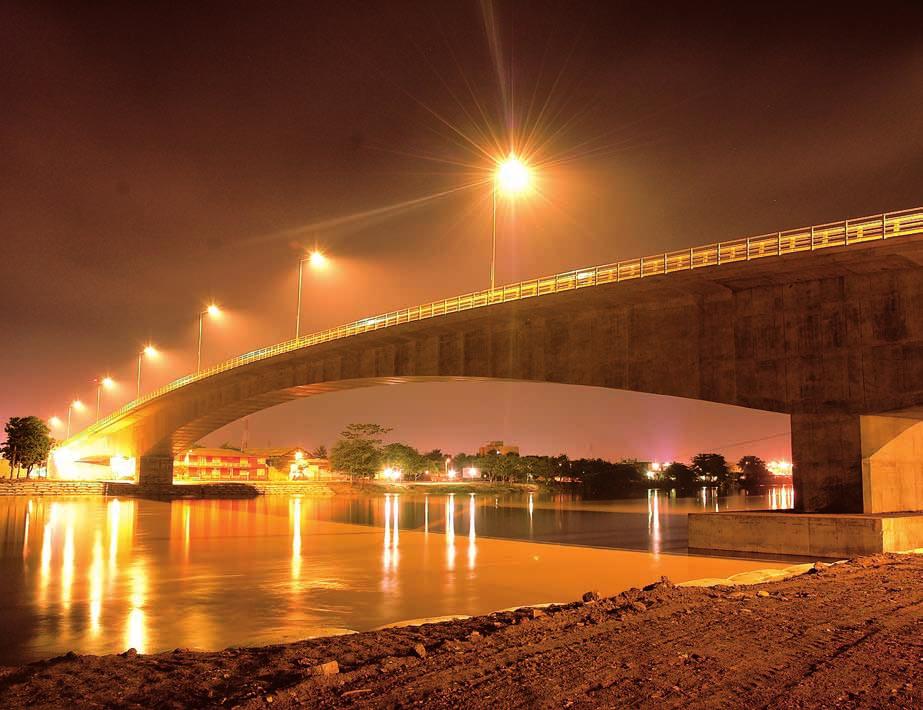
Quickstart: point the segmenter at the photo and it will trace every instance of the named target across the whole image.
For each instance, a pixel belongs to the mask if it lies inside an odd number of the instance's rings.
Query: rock
[[[646,586],[643,589],[643,591],[652,591],[661,588],[672,588],[675,586],[668,577],[662,576],[659,581]]]
[[[135,658],[139,655],[136,649],[132,647],[128,649],[119,656],[126,658]]]
[[[641,602],[632,602],[630,606],[632,609],[638,612],[643,612],[647,610],[647,606]]]
[[[339,666],[336,660],[332,660],[327,662],[313,666],[311,669],[311,675],[324,676],[334,675],[339,673]]]
[[[761,590],[757,592],[757,597],[768,597],[770,596],[769,592],[768,592],[764,590]]]
[[[545,616],[545,612],[543,610],[535,608],[530,608],[530,615],[533,619]]]
[[[418,658],[423,659],[427,657],[427,652],[425,647],[422,643],[418,643],[413,646],[413,652]]]
[[[478,642],[482,639],[482,635],[476,631],[472,631],[468,636],[468,640],[471,642]]]
[[[742,600],[747,598],[748,596],[745,592],[736,591],[738,592],[733,592],[727,595],[727,598],[733,600]]]
[[[72,650],[70,650],[63,656],[68,659],[73,659],[77,658],[77,654]],[[124,655],[126,654],[121,654]]]
[[[582,596],[582,601],[585,603],[595,602],[599,600],[600,596],[599,592],[595,590],[585,592]]]

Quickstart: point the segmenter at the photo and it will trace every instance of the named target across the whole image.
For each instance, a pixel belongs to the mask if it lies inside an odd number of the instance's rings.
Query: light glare
[[[159,355],[159,351],[155,347],[151,345],[146,345],[143,350],[143,354],[148,357],[155,357]]]
[[[528,189],[531,181],[531,174],[529,168],[519,159],[512,154],[499,164],[496,173],[496,180],[498,188],[503,192],[510,195],[518,194]]]
[[[219,307],[215,304],[211,304],[207,307],[206,311],[210,317],[216,317],[220,315],[221,311]]]
[[[78,411],[83,411],[81,410],[85,409],[85,405],[79,400],[74,400],[71,405],[74,409]]]
[[[111,389],[115,386],[115,382],[112,378],[107,376],[101,380],[101,385],[107,389]]]
[[[308,259],[311,267],[317,269],[325,268],[327,266],[328,260],[326,256],[321,252],[316,250],[311,252]]]

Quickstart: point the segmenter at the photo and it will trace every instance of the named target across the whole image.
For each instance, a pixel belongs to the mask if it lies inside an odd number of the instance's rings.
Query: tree
[[[738,467],[741,473],[740,476],[742,485],[749,489],[754,489],[760,486],[772,484],[773,477],[766,464],[762,459],[756,456],[744,456],[738,462]]]
[[[4,428],[6,439],[4,443],[0,445],[0,454],[10,462],[10,478],[19,477],[19,469],[25,469],[27,478],[35,466],[47,462],[53,442],[48,425],[38,417],[29,416],[27,417],[12,417],[6,424]]]
[[[430,462],[425,458],[413,447],[402,443],[392,443],[385,446],[382,451],[382,459],[385,464],[401,471],[404,478],[413,480],[419,477],[427,467]]]
[[[692,460],[692,468],[698,476],[702,477],[707,482],[716,482],[720,485],[724,485],[728,483],[730,479],[730,472],[726,461],[723,455],[712,453],[701,453],[694,456]]]
[[[376,424],[349,424],[341,433],[341,437],[334,445],[330,454],[330,462],[333,469],[346,473],[353,477],[372,478],[379,469],[381,464],[383,436],[391,430]]]
[[[637,463],[628,461],[614,463],[601,459],[581,459],[571,462],[572,475],[580,479],[585,496],[592,498],[604,498],[618,495],[642,480]]]
[[[329,455],[326,446],[323,444],[321,444],[317,447],[309,452],[309,457],[317,459],[327,459]]]
[[[669,479],[674,481],[677,489],[684,491],[692,490],[697,487],[697,475],[695,470],[688,465],[678,462],[674,462],[667,467],[665,474]]]

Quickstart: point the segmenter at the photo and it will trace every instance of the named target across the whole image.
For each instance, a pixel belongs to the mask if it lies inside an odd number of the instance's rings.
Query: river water
[[[573,600],[590,588],[608,595],[667,576],[678,581],[784,566],[790,562],[688,555],[686,543],[686,514],[691,511],[792,506],[791,488],[779,488],[764,496],[718,497],[710,490],[688,499],[658,490],[628,501],[586,502],[568,497],[453,495],[310,498],[275,496],[245,500],[157,502],[137,499],[20,497],[0,498],[0,626],[3,630],[0,664],[22,663],[71,651],[97,654],[119,652],[132,646],[144,654],[178,647],[204,649],[286,642],[345,629],[365,630],[402,620],[461,614],[477,614],[523,604]]]

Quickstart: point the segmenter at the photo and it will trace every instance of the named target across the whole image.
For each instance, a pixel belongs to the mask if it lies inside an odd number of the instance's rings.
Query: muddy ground
[[[664,582],[606,599],[549,608],[543,612],[525,609],[439,624],[380,631],[260,648],[240,648],[211,653],[182,651],[140,656],[132,652],[107,657],[69,655],[16,668],[0,668],[0,707],[157,707],[379,707],[474,708],[541,707],[923,707],[923,555],[885,555],[817,569],[793,579],[749,587],[683,588]]]

